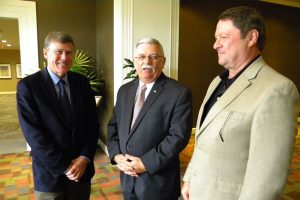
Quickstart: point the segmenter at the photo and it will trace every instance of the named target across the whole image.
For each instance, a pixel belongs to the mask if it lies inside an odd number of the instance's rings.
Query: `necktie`
[[[67,122],[70,127],[71,127],[72,118],[71,107],[68,96],[65,89],[65,81],[61,79],[58,83],[59,89],[59,98],[60,110],[64,118]]]
[[[143,85],[140,89],[138,96],[135,103],[133,115],[132,120],[131,127],[132,127],[142,107],[144,103],[145,99],[145,92],[147,89],[146,85]]]

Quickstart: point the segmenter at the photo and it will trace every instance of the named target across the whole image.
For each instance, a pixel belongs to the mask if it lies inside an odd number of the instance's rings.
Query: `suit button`
[[[130,149],[131,147],[131,145],[127,145],[127,149]]]

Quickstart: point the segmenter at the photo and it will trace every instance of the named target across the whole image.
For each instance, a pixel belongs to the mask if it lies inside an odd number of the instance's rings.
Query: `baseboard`
[[[98,144],[103,151],[108,155],[108,151],[107,147],[105,143],[99,139],[98,142]]]
[[[8,91],[4,92],[0,92],[0,95],[5,94],[16,94],[16,91]]]
[[[196,131],[196,128],[192,128],[192,130],[191,134],[194,135],[195,135]]]

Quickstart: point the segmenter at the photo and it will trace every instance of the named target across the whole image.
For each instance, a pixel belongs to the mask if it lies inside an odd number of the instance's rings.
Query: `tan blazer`
[[[218,76],[215,78],[210,85],[204,100],[200,109],[197,122],[194,153],[184,176],[184,181],[190,183],[191,188],[190,195],[190,199],[205,200],[276,200],[280,195],[285,185],[288,175],[295,136],[297,132],[297,124],[296,119],[299,114],[299,95],[296,86],[289,80],[275,71],[266,64],[261,56],[260,57],[246,69],[215,104],[209,112],[201,127],[199,125],[204,106],[211,95],[221,80]]]

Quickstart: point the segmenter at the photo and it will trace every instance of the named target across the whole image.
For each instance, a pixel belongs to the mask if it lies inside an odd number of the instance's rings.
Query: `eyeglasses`
[[[139,60],[137,61],[142,61],[146,59],[147,57],[149,60],[156,61],[160,58],[165,56],[155,55],[157,54],[152,54],[148,56],[144,55],[139,55],[135,56],[135,59]]]

